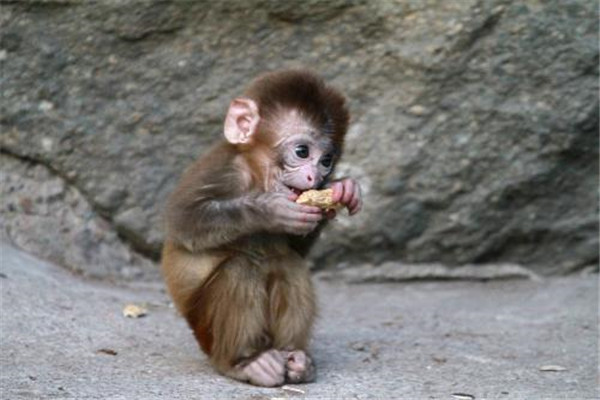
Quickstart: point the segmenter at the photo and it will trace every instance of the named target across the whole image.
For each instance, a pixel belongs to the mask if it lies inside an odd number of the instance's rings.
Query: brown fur
[[[343,97],[312,74],[304,71],[285,71],[261,76],[247,90],[246,95],[258,104],[261,121],[256,138],[251,144],[232,145],[224,141],[219,143],[187,170],[168,202],[166,214],[167,236],[162,255],[162,269],[168,289],[179,312],[185,317],[199,344],[217,370],[236,379],[248,379],[239,369],[259,354],[269,349],[289,349],[306,350],[316,312],[315,298],[309,271],[303,257],[318,234],[320,228],[306,237],[279,233],[268,233],[261,228],[264,224],[261,204],[255,202],[256,195],[270,190],[270,180],[277,179],[270,169],[276,161],[275,142],[283,133],[269,132],[264,126],[283,109],[298,109],[321,133],[330,136],[340,154],[348,122],[348,114]]]
[[[349,121],[349,113],[345,103],[345,98],[338,91],[324,83],[322,79],[309,71],[301,70],[286,70],[275,73],[268,73],[258,77],[247,89],[244,95],[256,101],[261,111],[261,116],[267,120],[272,119],[274,114],[280,111],[293,109],[302,111],[305,118],[332,138],[337,147],[341,152]],[[267,138],[272,142],[273,138]]]

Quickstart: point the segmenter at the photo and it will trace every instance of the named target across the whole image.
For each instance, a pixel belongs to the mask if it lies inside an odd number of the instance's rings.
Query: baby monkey
[[[303,191],[328,187],[333,190],[333,201],[342,204],[352,216],[362,208],[360,187],[352,178],[330,182],[330,177],[341,154],[349,119],[344,97],[314,74],[303,70],[283,70],[262,75],[251,83],[244,95],[231,101],[225,120],[224,138],[187,170],[168,201],[166,213],[167,236],[162,254],[162,270],[170,293],[178,310],[185,317],[199,344],[217,370],[227,376],[261,386],[269,386],[312,381],[315,377],[315,368],[307,348],[316,311],[316,301],[308,267],[304,259],[326,221],[334,216],[335,210],[324,212],[317,207],[298,204],[294,202]]]

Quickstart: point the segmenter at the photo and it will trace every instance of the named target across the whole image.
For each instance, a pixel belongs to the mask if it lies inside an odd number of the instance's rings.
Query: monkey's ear
[[[246,98],[237,98],[232,101],[229,107],[225,121],[224,134],[227,140],[232,144],[247,143],[255,132],[260,119],[257,105],[253,100]]]

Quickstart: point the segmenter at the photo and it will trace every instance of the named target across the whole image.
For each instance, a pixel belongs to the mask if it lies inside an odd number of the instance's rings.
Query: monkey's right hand
[[[297,235],[305,235],[313,231],[324,217],[321,209],[317,207],[302,205],[295,203],[296,195],[288,195],[281,193],[268,192],[258,196],[257,201],[264,218],[265,227],[268,231],[275,232],[280,232]]]

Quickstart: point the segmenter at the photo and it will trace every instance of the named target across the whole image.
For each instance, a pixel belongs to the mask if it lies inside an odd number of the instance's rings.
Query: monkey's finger
[[[349,214],[352,215],[353,215],[359,211],[360,210],[359,205],[360,207],[360,199],[356,198],[352,200],[351,204],[348,205]]]
[[[272,387],[281,384],[283,380],[281,376],[275,376],[269,373],[255,360],[249,365],[245,369],[246,374],[248,375],[250,382],[260,386]]]
[[[292,203],[292,204],[289,208],[295,211],[303,213],[317,214],[321,214],[322,212],[321,208],[314,206],[301,205],[296,203]]]
[[[352,198],[348,205],[348,209],[351,211],[357,208],[358,205],[362,203],[359,186],[357,185],[356,184],[355,189]]]
[[[270,366],[277,376],[283,375],[285,371],[285,361],[282,357],[277,350],[270,350],[265,356]]]
[[[352,215],[354,215],[359,212],[362,208],[362,201],[359,201],[357,205],[349,210],[349,214]]]
[[[352,179],[347,179],[343,181],[343,185],[344,191],[341,201],[342,204],[349,204],[353,196],[355,191],[354,182]]]
[[[350,210],[356,205],[359,200],[359,199],[358,195],[356,191],[356,187],[355,186],[354,190],[349,197],[349,198],[346,204],[346,205],[349,211]]]
[[[282,351],[274,349],[273,349],[269,351],[271,352],[270,353],[274,359],[278,362],[283,365],[285,362],[287,358],[287,351]]]
[[[330,187],[333,191],[332,196],[332,202],[335,203],[341,202],[340,201],[343,195],[343,190],[344,190],[342,182],[338,181],[332,183]]]
[[[362,204],[362,199],[360,185],[359,185],[355,182],[353,182],[353,190],[351,198],[347,205],[348,210],[350,215],[354,215],[355,214],[359,211]]]
[[[264,373],[272,377],[276,377],[278,374],[276,369],[274,360],[271,359],[268,353],[263,353],[257,358],[255,362],[259,365]]]
[[[290,227],[291,227],[298,230],[302,230],[308,232],[309,232],[315,229],[318,224],[318,221],[301,221],[297,220],[290,223]]]
[[[254,384],[265,385],[268,378],[264,373],[262,369],[255,360],[248,365],[244,369],[244,371],[250,379]]]
[[[283,378],[285,371],[284,361],[282,357],[277,350],[271,350],[261,354],[261,355],[253,362],[257,364],[261,372],[264,376],[268,376],[270,381],[275,382],[281,382]]]
[[[287,226],[297,224],[315,224],[319,222],[323,219],[323,215],[321,213],[317,214],[311,214],[295,212],[288,212],[279,216],[279,221],[281,225]]]
[[[287,216],[291,221],[310,222],[318,222],[322,220],[323,219],[323,215],[321,210],[319,208],[319,213],[308,213],[304,212],[292,211],[287,214]]]
[[[300,216],[300,220],[303,222],[318,222],[322,220],[323,219],[323,215],[321,211],[319,214],[312,214],[302,213]]]
[[[272,349],[264,353],[260,356],[262,357],[270,363],[276,370],[280,370],[283,371],[283,368],[277,368],[277,366],[281,365],[281,367],[284,363],[284,360],[282,356],[278,350]]]
[[[258,360],[255,360],[246,367],[248,374],[249,375],[256,380],[263,380],[264,382],[265,378],[267,378],[264,371],[262,367],[258,362]]]

